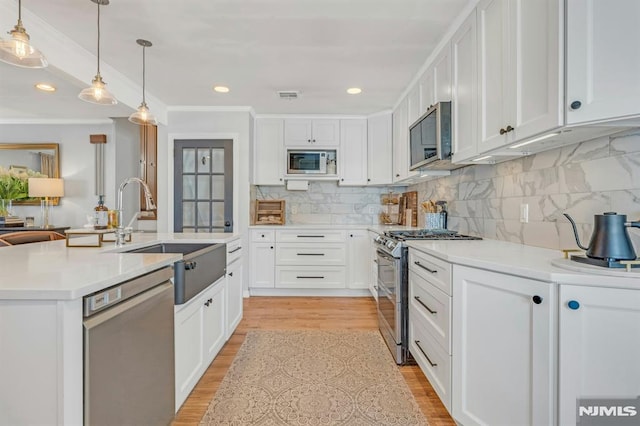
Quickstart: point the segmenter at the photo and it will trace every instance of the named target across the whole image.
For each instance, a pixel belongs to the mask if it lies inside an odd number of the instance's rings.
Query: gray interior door
[[[233,147],[232,140],[175,140],[174,151],[174,232],[233,232]]]

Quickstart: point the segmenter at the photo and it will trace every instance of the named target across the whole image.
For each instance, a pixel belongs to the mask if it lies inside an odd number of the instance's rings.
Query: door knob
[[[576,110],[580,108],[581,106],[581,102],[576,100],[576,101],[571,102],[570,107],[572,110]]]

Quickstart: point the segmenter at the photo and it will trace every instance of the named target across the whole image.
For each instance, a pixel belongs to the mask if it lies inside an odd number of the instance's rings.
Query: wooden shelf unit
[[[256,200],[255,218],[255,224],[258,225],[270,224],[279,225],[284,225],[285,221],[285,200]]]

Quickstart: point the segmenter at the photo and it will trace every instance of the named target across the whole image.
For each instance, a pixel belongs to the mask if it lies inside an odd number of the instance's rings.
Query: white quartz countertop
[[[171,264],[183,257],[179,254],[139,254],[118,252],[161,242],[171,241],[225,243],[241,238],[239,233],[205,233],[193,234],[171,233],[133,233],[131,241],[123,247],[115,248],[113,243],[104,242],[102,247],[89,248],[83,247],[66,247],[64,240],[19,245],[0,248],[0,300],[73,300]]]
[[[356,224],[303,224],[299,225],[253,225],[248,228],[253,229],[268,229],[279,230],[277,229],[292,230],[299,229],[312,230],[317,229],[317,230],[340,229],[350,230],[365,229],[380,233],[391,230],[403,230],[422,229],[420,228],[407,226],[393,225],[386,225]]]
[[[503,241],[485,239],[468,241],[453,240],[423,241],[413,240],[405,242],[409,248],[413,248],[454,264],[484,269],[552,283],[571,284],[591,286],[607,286],[619,288],[631,288],[640,290],[640,270],[636,269],[630,272],[580,264],[563,259],[562,251],[524,245]]]

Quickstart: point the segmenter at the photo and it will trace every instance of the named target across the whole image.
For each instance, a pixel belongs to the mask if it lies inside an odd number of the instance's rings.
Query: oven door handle
[[[388,299],[391,303],[396,303],[396,301],[394,297],[393,298],[393,293],[388,289],[389,288],[379,281],[378,282],[378,291],[380,296],[380,293],[383,293],[384,297]]]

